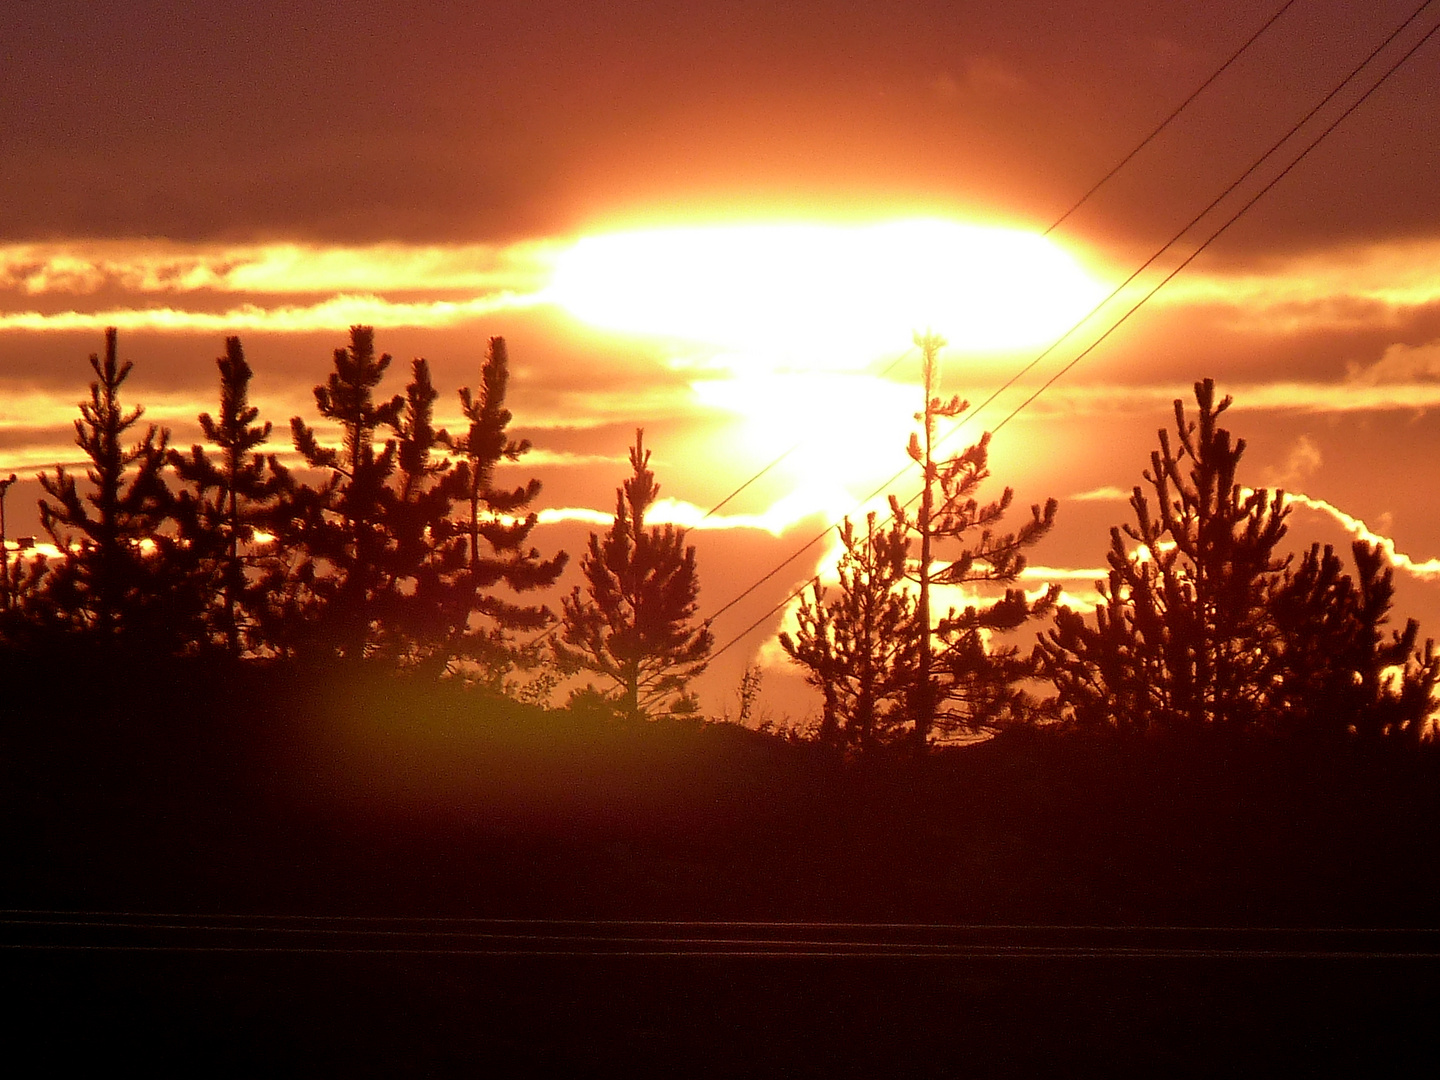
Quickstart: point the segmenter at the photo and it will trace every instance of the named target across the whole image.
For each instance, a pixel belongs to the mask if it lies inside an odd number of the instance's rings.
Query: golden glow
[[[813,495],[812,511],[850,513],[856,502],[909,462],[905,452],[920,394],[914,386],[861,374],[819,371],[739,373],[729,378],[699,380],[692,385],[700,404],[736,415],[739,422],[728,439],[754,458],[745,467],[756,467],[785,454],[780,467],[788,477],[801,482]]]
[[[463,301],[396,302],[374,295],[339,295],[313,305],[288,305],[268,308],[248,303],[221,311],[200,311],[172,308],[120,308],[86,312],[73,310],[55,313],[34,311],[0,312],[0,330],[51,331],[97,330],[113,326],[123,330],[145,329],[166,332],[232,333],[249,331],[285,333],[331,330],[335,327],[356,324],[430,328],[454,326],[500,312],[524,308],[536,302],[533,297],[505,292]]]
[[[186,293],[200,291],[286,295],[301,293],[387,293],[397,291],[533,291],[543,285],[556,243],[546,240],[500,246],[479,244],[437,245],[378,244],[362,246],[322,246],[297,244],[235,245],[189,245],[166,241],[83,241],[62,243],[0,245],[0,290],[13,290],[25,295],[88,294],[109,286],[133,293]]]
[[[584,321],[609,329],[661,336],[731,348],[806,357],[806,366],[855,367],[908,343],[914,330],[932,329],[946,336],[954,348],[970,351],[1000,351],[1050,343],[1104,296],[1106,289],[1055,243],[1034,233],[934,219],[913,219],[865,226],[795,225],[741,225],[644,230],[587,237],[559,256],[547,297]]]

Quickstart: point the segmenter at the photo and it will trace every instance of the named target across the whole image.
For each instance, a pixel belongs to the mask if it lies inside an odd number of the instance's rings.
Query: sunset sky
[[[7,502],[11,536],[36,529],[36,471],[75,458],[72,423],[109,324],[136,370],[125,388],[183,447],[198,438],[197,412],[215,409],[215,356],[239,333],[254,371],[253,399],[282,434],[295,414],[314,420],[312,391],[353,322],[375,325],[378,347],[397,358],[387,393],[400,392],[410,357],[428,357],[452,425],[459,385],[476,385],[488,335],[509,340],[514,431],[536,445],[517,473],[543,481],[537,547],[580,554],[587,532],[607,523],[635,428],[644,427],[669,519],[695,526],[705,615],[714,614],[897,473],[920,397],[914,331],[944,332],[944,389],[980,405],[1177,234],[1414,12],[1420,0],[1298,0],[1162,134],[1047,237],[1041,235],[1284,5],[1212,0],[1196,5],[921,2],[752,4],[428,3],[251,0],[245,5],[57,0],[0,10],[0,474],[20,474]],[[1440,629],[1440,72],[1438,33],[1175,279],[1024,409],[1013,412],[1232,217],[1440,21],[1438,2],[1427,5],[1370,66],[1118,298],[970,418],[951,446],[994,428],[992,490],[1014,486],[1018,510],[1056,496],[1059,526],[1033,553],[1029,589],[1055,581],[1084,603],[1172,402],[1205,375],[1237,399],[1228,426],[1249,442],[1241,479],[1298,493],[1290,533],[1297,546],[1371,534],[1392,543],[1402,612]],[[699,688],[708,713],[730,706],[742,666],[762,662],[773,711],[812,709],[774,643],[780,612],[721,656]],[[715,620],[716,641],[727,644],[834,558],[829,539],[806,550]],[[704,513],[797,442],[794,451],[715,515]],[[909,474],[889,489],[908,499],[916,484]]]

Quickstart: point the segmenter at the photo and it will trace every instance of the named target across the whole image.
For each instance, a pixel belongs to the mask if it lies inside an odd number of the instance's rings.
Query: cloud
[[[1333,249],[1282,261],[1264,262],[1257,269],[1231,272],[1189,270],[1168,285],[1154,298],[1158,307],[1212,307],[1226,310],[1225,321],[1233,328],[1266,335],[1289,334],[1307,330],[1337,331],[1393,324],[1412,311],[1440,303],[1440,239],[1426,238]]]
[[[1097,501],[1129,501],[1133,491],[1113,486],[1104,486],[1069,496],[1069,500],[1078,502]]]
[[[983,55],[969,57],[964,61],[963,72],[958,79],[947,70],[930,81],[930,89],[937,98],[949,104],[959,104],[967,98],[990,98],[1013,97],[1031,88],[1029,82],[1011,66],[993,56]]]
[[[539,241],[504,246],[479,244],[432,245],[378,244],[354,246],[321,246],[292,243],[253,245],[190,245],[161,241],[80,241],[68,243],[0,245],[0,288],[30,295],[88,295],[109,287],[145,294],[182,294],[205,290],[223,293],[376,293],[425,290],[538,291],[548,277],[558,243]]]
[[[1385,350],[1380,359],[1367,366],[1356,364],[1349,365],[1347,376],[1348,382],[1367,387],[1435,381],[1440,382],[1440,342],[1431,342],[1423,345],[1412,346],[1401,343],[1392,344]]]
[[[1060,568],[1048,566],[1027,566],[1020,574],[1021,579],[1025,580],[1051,582],[1058,581],[1085,581],[1090,582],[1107,579],[1109,572],[1108,568],[1081,567],[1077,568]]]
[[[267,307],[250,302],[222,311],[200,311],[172,307],[148,308],[127,307],[88,312],[72,310],[53,313],[34,311],[0,312],[0,330],[20,330],[34,332],[63,332],[111,327],[176,332],[236,333],[242,331],[281,332],[331,331],[337,326],[360,324],[400,328],[444,328],[497,313],[533,307],[539,302],[535,296],[503,292],[461,301],[394,302],[373,294],[338,295],[314,304]]]
[[[1392,539],[1371,530],[1365,522],[1347,513],[1324,500],[1297,493],[1286,493],[1287,505],[1298,505],[1329,516],[1355,537],[1379,548],[1392,566],[1422,580],[1440,580],[1440,558],[1417,561],[1408,554],[1398,551]]]
[[[1430,382],[1413,380],[1402,382],[1318,382],[1284,381],[1230,384],[1219,387],[1248,413],[1263,412],[1300,413],[1348,413],[1384,411],[1412,411],[1440,406],[1440,379]],[[1130,386],[1108,383],[1066,386],[1058,383],[1035,400],[1023,413],[1034,419],[1069,420],[1086,417],[1113,417],[1119,415],[1149,415],[1172,418],[1172,402],[1178,398],[1186,403],[1187,412],[1193,412],[1194,399],[1187,386],[1182,394],[1177,386]],[[1118,497],[1115,488],[1103,487],[1083,495],[1093,499]],[[997,414],[1006,403],[997,403]]]
[[[1265,480],[1267,486],[1273,488],[1293,488],[1305,483],[1320,467],[1323,460],[1319,447],[1309,435],[1302,433],[1292,448],[1284,464],[1278,468],[1266,469]]]

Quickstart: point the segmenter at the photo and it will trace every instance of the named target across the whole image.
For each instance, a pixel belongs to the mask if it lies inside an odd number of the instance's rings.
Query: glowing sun
[[[1032,232],[936,219],[911,219],[871,225],[748,225],[683,227],[611,233],[583,238],[559,255],[546,297],[585,322],[610,330],[666,337],[724,349],[804,356],[806,369],[856,367],[908,345],[914,330],[935,329],[957,349],[976,352],[1013,350],[1048,344],[1086,314],[1106,290],[1061,246]]]

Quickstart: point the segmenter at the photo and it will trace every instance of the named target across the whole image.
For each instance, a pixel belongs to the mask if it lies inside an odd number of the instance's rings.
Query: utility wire
[[[1047,237],[1079,209],[1165,130],[1191,104],[1222,75],[1277,21],[1299,0],[1287,0],[1284,4],[1176,107],[1147,135],[1040,234]],[[804,445],[803,439],[784,451],[738,487],[707,512],[701,520],[709,518]],[[884,378],[908,355],[908,351],[877,375]]]
[[[142,953],[414,955],[511,957],[672,958],[700,956],[779,959],[874,958],[967,960],[1004,958],[1207,959],[1440,959],[1433,928],[1037,924],[901,922],[467,918],[412,916],[227,915],[65,911],[10,911],[0,913],[0,951],[91,953]]]
[[[1049,226],[1042,235],[1048,236],[1081,207],[1160,134],[1202,93],[1239,59],[1297,0],[1287,0],[1254,34],[1150,132],[1146,137],[1115,165]]]
[[[804,445],[807,440],[801,439],[773,459],[726,496],[702,517],[702,521],[711,517],[754,483],[780,464]],[[899,355],[874,377],[883,379],[910,355],[914,350],[914,346]]]
[[[1202,252],[1298,165],[1325,138],[1330,134],[1440,30],[1440,21],[1403,54],[1379,79],[1322,131],[1282,170],[1249,199],[1190,254],[1108,328],[1100,337],[1052,375],[991,430],[998,431],[1096,348],[1162,288],[1189,265]]]
[[[1328,104],[1435,1],[1425,0],[1407,19],[1369,53],[1352,71],[1223,191],[1095,307],[1050,346],[992,393],[978,408],[968,411],[936,445],[951,439],[965,423],[1026,374],[1150,266],[1223,201]],[[1438,22],[1315,138],[1311,143],[1178,265],[1094,341],[1060,369],[992,429],[998,431],[1090,353],[1277,184],[1423,46],[1440,28]],[[830,525],[711,616],[707,624],[742,600],[837,527]],[[741,632],[711,653],[712,659],[732,648],[818,580],[813,577]],[[858,504],[857,508],[877,497],[907,473],[912,466],[908,464]]]

